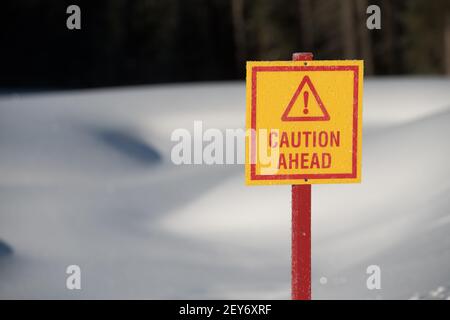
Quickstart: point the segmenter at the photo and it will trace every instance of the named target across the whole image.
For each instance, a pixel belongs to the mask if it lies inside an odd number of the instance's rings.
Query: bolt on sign
[[[246,183],[250,185],[263,184],[305,184],[328,183],[351,183],[360,182],[361,176],[363,61],[358,60],[316,61],[273,61],[269,62],[255,61],[247,62],[247,101],[246,124],[248,133],[246,143]]]

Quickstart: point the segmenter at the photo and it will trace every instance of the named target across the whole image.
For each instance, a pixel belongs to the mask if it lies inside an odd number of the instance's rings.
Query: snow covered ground
[[[243,165],[175,165],[170,162],[171,134],[176,127],[192,130],[194,120],[203,120],[205,128],[244,128],[245,90],[243,82],[138,87],[47,93],[12,94],[4,93],[0,96],[0,298],[144,298],[253,298],[284,299],[290,296],[290,190],[289,186],[245,187]],[[450,140],[450,78],[372,78],[365,81],[364,111],[363,170],[361,184],[313,185],[313,299],[370,299],[447,298],[450,294]],[[67,290],[65,269],[73,263],[82,268],[82,290]],[[380,265],[382,290],[366,289],[366,267],[372,264]]]

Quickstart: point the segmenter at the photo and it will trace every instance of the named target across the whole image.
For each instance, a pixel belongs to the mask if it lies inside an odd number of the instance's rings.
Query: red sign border
[[[251,110],[251,125],[252,131],[250,157],[251,161],[250,180],[279,180],[302,179],[334,179],[357,178],[357,172],[358,120],[359,70],[359,66],[339,65],[337,66],[256,66],[252,67]],[[256,148],[254,132],[256,132],[256,88],[257,72],[263,72],[265,71],[272,72],[283,71],[281,72],[298,71],[353,71],[354,75],[353,106],[353,123],[352,156],[352,173],[315,174],[291,174],[269,175],[257,175],[255,162]]]

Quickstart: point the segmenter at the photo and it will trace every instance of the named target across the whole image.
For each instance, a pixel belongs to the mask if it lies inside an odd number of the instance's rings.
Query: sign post
[[[246,184],[251,185],[263,185],[288,184],[292,185],[292,300],[311,300],[311,184],[322,183],[359,183],[361,178],[362,118],[363,61],[359,60],[314,61],[312,53],[294,53],[291,61],[247,61],[247,103],[246,126],[249,133],[246,140]]]
[[[291,261],[292,265],[291,272],[291,295],[293,300],[311,300],[311,184],[304,184],[302,185],[292,185],[292,246]],[[292,57],[292,61],[309,61],[313,59],[312,53],[294,53]]]

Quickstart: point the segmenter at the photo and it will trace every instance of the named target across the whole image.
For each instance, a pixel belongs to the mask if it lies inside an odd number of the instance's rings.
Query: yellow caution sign
[[[247,129],[246,148],[246,184],[304,184],[327,183],[349,183],[361,181],[362,113],[363,61],[357,60],[327,61],[295,61],[247,62],[247,73],[246,88],[247,100],[246,125]]]

